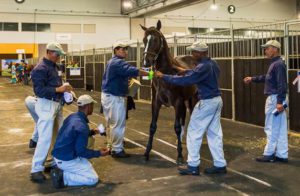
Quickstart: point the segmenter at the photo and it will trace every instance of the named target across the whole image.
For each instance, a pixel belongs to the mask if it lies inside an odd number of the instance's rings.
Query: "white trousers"
[[[200,100],[195,106],[192,113],[190,121],[188,126],[187,133],[188,164],[193,167],[198,167],[200,164],[200,150],[203,136],[206,131],[207,133],[207,140],[209,148],[213,158],[213,162],[214,166],[218,167],[222,167],[226,166],[226,160],[224,159],[223,144],[223,135],[220,120],[222,107],[223,105],[222,98],[219,96],[211,99]]]
[[[108,146],[109,148],[111,144],[112,151],[119,152],[123,150],[124,149],[123,144],[125,130],[126,122],[125,98],[123,97],[116,96],[102,92],[101,95],[101,102],[103,109],[103,113],[106,120]]]
[[[60,103],[46,99],[42,98],[38,98],[36,103],[35,110],[39,118],[38,120],[37,127],[39,137],[33,158],[32,162],[32,166],[31,173],[42,171],[44,170],[44,163],[47,157],[51,144],[54,145],[57,133],[62,124],[63,120],[62,111],[62,106]]]
[[[27,96],[25,100],[25,105],[27,108],[33,119],[35,123],[33,134],[32,133],[32,137],[31,139],[36,142],[38,141],[38,133],[37,128],[38,116],[35,111],[35,106],[37,102],[37,98],[32,96]]]
[[[284,158],[288,158],[288,139],[287,124],[287,120],[286,111],[281,112],[279,115],[275,116],[272,112],[276,108],[277,102],[277,95],[271,95],[266,99],[265,108],[265,126],[264,130],[266,134],[267,138],[267,143],[265,147],[263,155],[268,156],[275,154],[277,157]]]
[[[63,170],[63,172],[64,182],[65,186],[79,186],[88,185],[86,186],[95,185],[98,181],[98,176],[94,169],[92,165],[87,159],[77,157],[79,158],[73,159],[75,160],[65,161],[59,160],[55,158],[54,159],[59,169]]]

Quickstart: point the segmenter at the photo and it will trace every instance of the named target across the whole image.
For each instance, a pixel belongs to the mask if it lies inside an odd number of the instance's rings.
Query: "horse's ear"
[[[161,27],[161,22],[162,21],[158,20],[156,29],[159,31],[160,31]]]
[[[145,31],[147,30],[147,28],[140,24],[141,28]]]

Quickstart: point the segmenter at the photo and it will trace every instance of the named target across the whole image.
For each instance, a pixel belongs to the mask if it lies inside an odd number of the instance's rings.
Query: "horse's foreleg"
[[[150,152],[152,148],[152,146],[154,135],[156,131],[157,127],[157,121],[161,104],[153,104],[152,102],[152,118],[150,126],[150,130],[148,142],[146,150],[144,154],[146,160],[148,161],[149,159]]]

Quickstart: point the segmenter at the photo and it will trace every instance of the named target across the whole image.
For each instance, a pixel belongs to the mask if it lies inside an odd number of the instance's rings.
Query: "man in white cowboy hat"
[[[278,41],[274,40],[270,40],[265,44],[261,47],[264,48],[266,57],[271,59],[271,64],[266,75],[262,75],[258,76],[250,77],[249,76],[244,78],[244,82],[248,84],[252,82],[259,83],[265,83],[264,94],[268,96],[266,100],[265,107],[265,128],[264,128],[267,138],[267,143],[263,152],[263,156],[256,158],[256,161],[261,162],[288,162],[288,143],[287,122],[287,118],[286,113],[284,109],[284,103],[286,102],[287,86],[287,81],[286,66],[284,62],[280,56],[280,51],[281,45]],[[273,110],[277,111],[278,115],[274,114]]]
[[[209,174],[226,173],[226,160],[224,159],[223,144],[223,137],[222,128],[220,122],[221,112],[223,104],[219,87],[218,82],[220,71],[218,64],[209,57],[208,56],[208,47],[206,43],[202,42],[195,42],[186,49],[191,51],[193,58],[197,61],[197,66],[192,70],[182,70],[186,74],[182,76],[167,75],[157,71],[154,76],[161,78],[165,81],[173,84],[182,86],[197,85],[198,91],[198,101],[193,110],[187,130],[187,142],[188,156],[187,165],[181,166],[178,168],[180,175],[199,175],[200,155],[199,153],[204,133],[207,132],[207,140],[213,159],[213,166],[209,168],[205,169],[205,173]]]
[[[37,101],[35,107],[36,114],[38,115],[37,129],[39,138],[37,144],[33,158],[32,162],[31,175],[31,181],[39,183],[44,182],[46,178],[43,172],[45,168],[44,165],[51,143],[52,138],[55,141],[56,134],[59,128],[62,124],[63,119],[62,112],[63,100],[63,96],[64,92],[71,91],[72,87],[69,85],[63,85],[60,77],[58,73],[58,67],[56,63],[59,61],[60,57],[65,54],[60,44],[58,43],[52,42],[46,45],[46,55],[38,64],[31,73],[31,77],[33,82],[33,88],[34,92],[37,97]],[[52,162],[52,166],[56,163]]]
[[[96,150],[89,149],[87,148],[89,136],[90,136],[96,133],[100,133],[98,129],[90,130],[88,124],[89,121],[87,117],[93,113],[93,109],[94,103],[98,103],[89,95],[81,95],[77,100],[78,112],[74,113],[70,115],[64,120],[62,128],[60,129],[53,149],[52,154],[57,165],[57,168],[51,170],[51,177],[54,188],[62,188],[66,186],[70,186],[93,185],[98,182],[98,176],[88,159],[100,157],[101,156],[105,156],[109,154],[109,149],[105,148],[104,149]]]
[[[107,135],[108,139],[108,143],[112,149],[112,157],[117,158],[126,158],[130,156],[124,151],[123,141],[125,129],[126,115],[125,102],[125,98],[128,93],[128,79],[131,77],[143,76],[147,76],[150,74],[147,72],[139,69],[129,64],[124,60],[128,54],[127,52],[128,44],[120,41],[113,44],[113,48],[114,56],[109,60],[104,73],[102,83],[101,103],[103,108],[103,113],[105,117],[107,123],[108,133]]]

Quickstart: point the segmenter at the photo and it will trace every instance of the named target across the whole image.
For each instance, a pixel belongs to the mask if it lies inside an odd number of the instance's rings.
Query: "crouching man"
[[[57,168],[51,170],[51,177],[54,188],[61,188],[66,186],[70,186],[95,185],[98,181],[98,176],[88,159],[109,155],[109,149],[93,150],[87,148],[89,134],[91,136],[91,132],[88,125],[89,120],[88,120],[87,116],[93,114],[93,106],[96,101],[92,99],[92,97],[88,95],[83,95],[78,98],[77,102],[78,108],[78,112],[74,113],[70,115],[65,119],[57,137],[52,154],[57,165]]]

